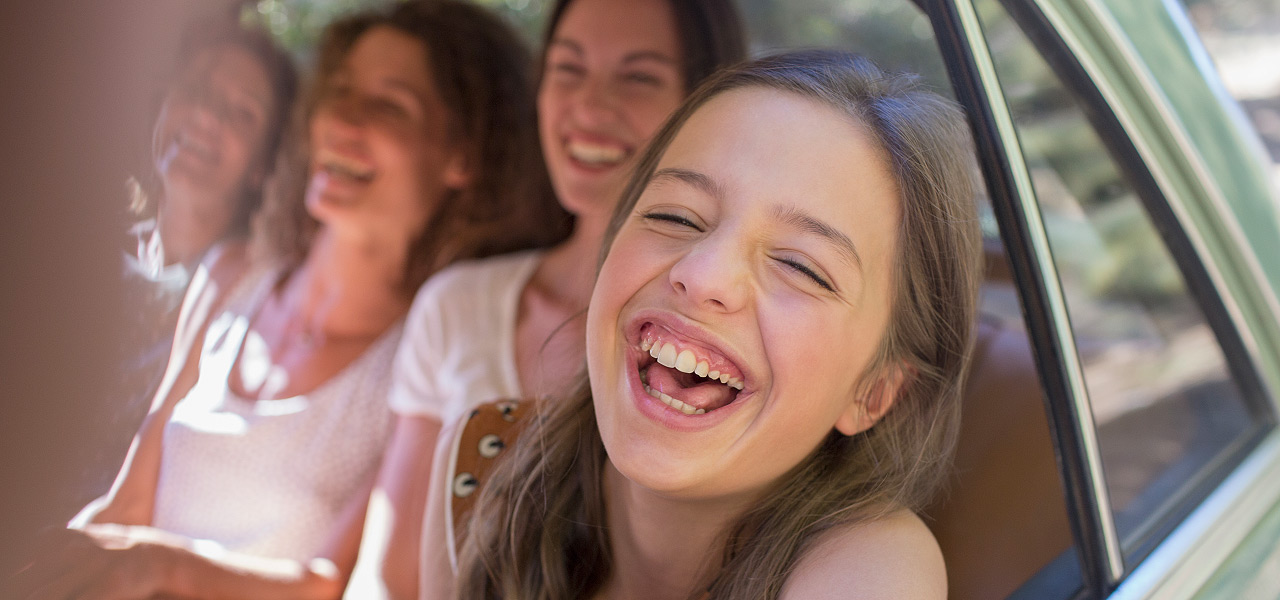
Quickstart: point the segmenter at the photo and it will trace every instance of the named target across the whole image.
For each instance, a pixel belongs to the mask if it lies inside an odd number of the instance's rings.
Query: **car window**
[[[1280,223],[1280,202],[1276,197],[1280,168],[1275,161],[1280,158],[1280,70],[1274,68],[1280,45],[1274,33],[1280,25],[1280,6],[1272,0],[1101,0],[1114,24],[1130,33],[1125,41],[1131,60],[1141,61],[1142,83],[1161,105],[1159,109],[1175,116],[1174,138],[1190,147],[1188,161],[1176,169],[1182,174],[1206,170],[1214,176],[1204,192],[1238,216],[1229,227],[1244,234],[1257,257],[1256,277],[1265,277],[1273,289],[1280,288],[1280,263],[1270,258],[1280,255],[1280,236],[1275,235],[1276,223]]]
[[[1171,17],[1195,29],[1226,90],[1239,104],[1263,142],[1271,160],[1273,179],[1280,185],[1280,69],[1275,69],[1274,56],[1280,56],[1280,9],[1280,4],[1272,0],[1178,0],[1178,4],[1186,11],[1185,16],[1175,7],[1170,8]]]
[[[1107,108],[1086,104],[1060,79],[1016,23],[996,0],[980,0],[976,5],[1028,169],[1069,317],[1075,352],[1082,369],[1100,454],[1106,495],[1127,570],[1131,569],[1222,476],[1224,465],[1231,465],[1256,438],[1259,427],[1226,358],[1220,332],[1211,327],[1205,311],[1220,308],[1188,286],[1188,264],[1178,262],[1169,247],[1180,242],[1172,219],[1156,219],[1147,208],[1159,201],[1158,192],[1140,186],[1115,156],[1116,148],[1105,143],[1096,112]]]

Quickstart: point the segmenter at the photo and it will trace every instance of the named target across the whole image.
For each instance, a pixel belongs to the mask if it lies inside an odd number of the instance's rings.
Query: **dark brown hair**
[[[712,562],[711,599],[777,598],[800,554],[822,534],[834,527],[878,518],[897,508],[921,509],[943,481],[957,436],[961,390],[971,348],[980,276],[980,242],[969,159],[969,145],[963,114],[952,103],[920,87],[915,76],[885,74],[864,58],[837,51],[800,51],[759,60],[717,75],[693,94],[664,127],[643,156],[617,208],[606,239],[605,254],[622,222],[629,216],[667,147],[690,115],[717,95],[743,88],[767,89],[802,97],[839,110],[875,140],[897,184],[900,202],[890,321],[874,358],[859,378],[860,389],[867,389],[895,368],[908,375],[893,405],[875,426],[851,437],[835,430],[724,533],[724,554]],[[612,567],[602,484],[606,453],[598,431],[589,385],[584,381],[570,399],[541,403],[540,412],[482,490],[460,554],[459,597],[545,599],[590,596],[601,588]]]
[[[738,63],[746,57],[746,37],[739,14],[732,0],[667,0],[674,14],[677,36],[680,46],[684,89],[686,93],[691,92],[704,80],[719,69]],[[558,0],[551,10],[544,33],[542,65],[545,65],[545,53],[567,8],[574,0]]]
[[[303,199],[308,177],[307,127],[328,82],[359,38],[374,27],[391,27],[424,42],[434,84],[449,113],[450,135],[464,147],[472,183],[442,199],[421,235],[413,242],[403,282],[406,291],[415,291],[430,275],[453,261],[554,244],[566,237],[571,219],[555,200],[544,166],[537,134],[531,58],[521,40],[506,24],[483,8],[458,0],[415,0],[346,18],[329,25],[321,42],[316,76],[294,120],[293,144],[288,154],[289,176],[280,181],[280,193],[270,199],[261,219],[260,236],[265,243],[267,253],[294,265],[304,258],[319,224],[305,210]]]

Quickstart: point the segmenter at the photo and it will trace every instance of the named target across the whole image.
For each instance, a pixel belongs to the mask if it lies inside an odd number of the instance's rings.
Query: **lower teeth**
[[[682,412],[687,415],[705,414],[706,410],[700,408],[696,409],[662,392],[653,389],[646,384],[643,389],[653,397],[660,400],[665,404]]]

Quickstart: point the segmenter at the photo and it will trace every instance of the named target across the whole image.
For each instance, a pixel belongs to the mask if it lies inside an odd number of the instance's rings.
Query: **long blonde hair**
[[[708,592],[711,598],[776,598],[797,558],[818,535],[832,527],[877,518],[899,507],[917,510],[924,506],[944,480],[957,437],[961,388],[972,343],[980,269],[980,244],[964,117],[952,103],[919,87],[915,76],[885,74],[867,60],[844,52],[811,50],[764,58],[716,76],[694,93],[667,123],[641,159],[611,222],[603,253],[642,192],[666,148],[689,116],[714,96],[739,88],[767,88],[795,94],[838,108],[863,126],[879,144],[901,192],[891,319],[875,357],[859,379],[864,390],[891,369],[903,366],[910,376],[889,411],[871,429],[850,437],[835,431],[724,533],[724,553],[709,589],[689,591],[693,598]],[[585,380],[567,400],[544,402],[540,412],[483,488],[461,550],[458,587],[461,598],[587,598],[600,589],[612,567],[602,484],[606,455],[598,430],[589,387]]]

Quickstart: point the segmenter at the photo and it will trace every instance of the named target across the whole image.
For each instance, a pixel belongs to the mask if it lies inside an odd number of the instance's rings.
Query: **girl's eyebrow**
[[[580,55],[585,54],[580,44],[572,40],[558,37],[556,37],[550,41],[548,50],[551,47],[561,47]]]
[[[678,67],[679,63],[677,59],[659,51],[653,50],[640,50],[625,55],[622,60],[623,65],[646,60],[650,60],[670,65],[674,67]],[[585,55],[585,51],[581,45],[572,39],[560,38],[558,37],[551,40],[549,47],[560,47],[570,51],[580,56]]]
[[[664,168],[656,171],[650,178],[650,183],[661,182],[665,180],[671,180],[684,183],[719,201],[723,201],[726,196],[723,186],[712,178],[704,173],[682,168]]]
[[[852,240],[839,230],[798,207],[777,205],[772,208],[772,216],[779,222],[819,236],[830,242],[847,261],[861,272],[863,268],[861,259]],[[723,186],[709,175],[697,171],[681,168],[664,168],[656,171],[650,178],[650,183],[659,183],[665,181],[676,181],[686,184],[719,201],[724,201],[726,194]]]
[[[654,61],[675,67],[678,66],[678,60],[659,51],[646,50],[648,51],[639,51],[626,55],[623,60],[623,64],[629,64],[646,60]]]
[[[817,235],[831,242],[839,252],[852,265],[861,271],[863,267],[860,257],[852,240],[846,235],[827,223],[794,206],[775,206],[772,212],[774,217],[783,223]]]

